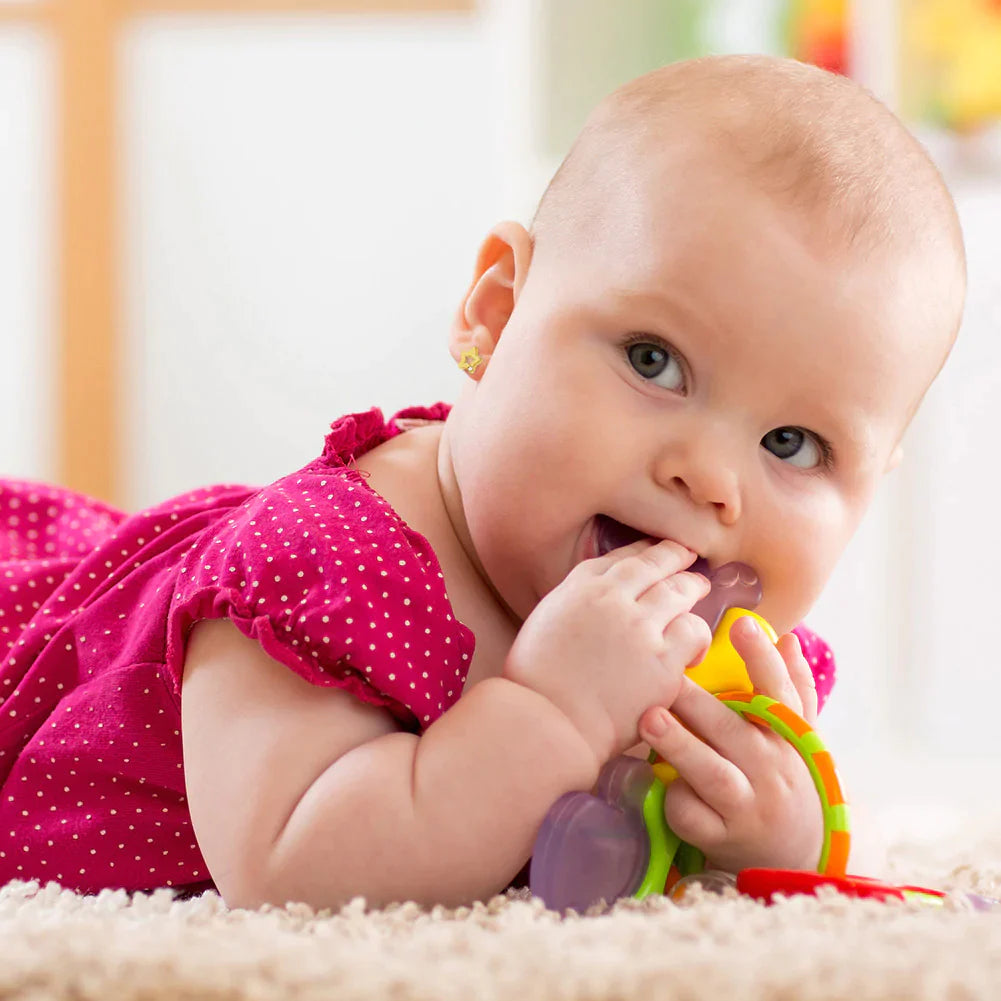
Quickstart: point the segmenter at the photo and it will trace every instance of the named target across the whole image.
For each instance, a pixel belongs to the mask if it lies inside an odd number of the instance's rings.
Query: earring
[[[483,361],[477,346],[473,346],[462,353],[458,364],[461,369],[472,375]]]

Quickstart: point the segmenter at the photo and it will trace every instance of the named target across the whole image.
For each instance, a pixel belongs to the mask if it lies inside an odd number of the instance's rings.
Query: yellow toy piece
[[[715,631],[709,650],[699,663],[687,669],[685,673],[691,680],[714,695],[725,692],[741,692],[750,694],[753,690],[744,662],[730,641],[730,627],[741,617],[750,616],[758,623],[773,644],[777,642],[777,635],[769,623],[754,612],[746,609],[734,607],[726,611]],[[662,760],[651,765],[655,774],[666,787],[679,775],[673,766]]]
[[[753,687],[748,676],[744,662],[730,641],[730,629],[739,618],[749,616],[759,624],[774,645],[777,641],[777,636],[769,623],[754,611],[735,607],[727,610],[718,625],[707,653],[699,663],[686,670],[686,676],[712,694],[731,691],[751,692]]]

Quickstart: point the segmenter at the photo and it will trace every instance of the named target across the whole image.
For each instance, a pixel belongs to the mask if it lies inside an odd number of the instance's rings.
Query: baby
[[[679,769],[664,806],[670,826],[718,867],[816,867],[822,842],[820,807],[807,769],[788,744],[742,720],[682,674],[706,652],[709,628],[690,609],[709,589],[701,570],[740,560],[757,570],[764,590],[759,610],[781,636],[776,647],[744,618],[730,634],[756,687],[813,721],[834,677],[830,650],[799,623],[814,603],[885,473],[899,461],[903,431],[950,349],[961,317],[966,273],[960,228],[946,187],[920,146],[885,108],[850,81],[791,61],[725,56],[675,64],[623,86],[596,109],[543,197],[530,231],[506,221],[488,233],[449,336],[449,351],[468,378],[454,406],[411,407],[386,422],[377,407],[336,420],[316,461],[262,489],[227,484],[196,491],[132,516],[54,486],[0,481],[0,637],[0,879],[52,879],[82,892],[171,886],[188,895],[213,884],[232,907],[298,900],[328,908],[362,894],[373,907],[398,900],[459,905],[503,891],[524,867],[546,810],[565,791],[591,789],[604,761],[645,741]]]

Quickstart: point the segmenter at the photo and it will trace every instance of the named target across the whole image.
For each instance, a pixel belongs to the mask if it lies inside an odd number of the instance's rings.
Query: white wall
[[[379,405],[388,413],[405,405],[451,398],[459,381],[445,349],[449,322],[472,271],[477,245],[500,214],[501,151],[496,116],[498,78],[479,18],[455,16],[419,18],[174,19],[143,21],[129,31],[122,46],[126,186],[126,327],[129,333],[129,502],[138,507],[195,484],[221,480],[267,482],[318,455],[329,421],[344,412]]]
[[[9,27],[0,32],[0,256],[0,475],[47,479],[54,473],[51,365],[53,275],[50,269],[54,244],[52,239],[53,85],[51,43],[40,33],[22,27]]]

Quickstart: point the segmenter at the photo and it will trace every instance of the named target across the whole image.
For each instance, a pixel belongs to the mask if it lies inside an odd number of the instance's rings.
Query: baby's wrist
[[[823,833],[816,837],[809,836],[810,843],[801,835],[797,838],[794,831],[785,830],[780,838],[770,837],[766,843],[740,845],[736,843],[717,845],[714,851],[705,851],[705,868],[724,871],[735,875],[745,868],[787,869],[817,872],[823,849]],[[799,848],[793,847],[798,840]]]
[[[610,720],[592,719],[582,714],[575,714],[570,710],[551,700],[547,699],[553,713],[560,717],[567,728],[573,731],[579,744],[584,747],[595,764],[595,778],[605,763],[613,757],[616,752],[616,744],[614,730]]]
[[[594,718],[594,712],[589,713],[582,707],[567,704],[571,699],[564,698],[566,692],[551,692],[546,690],[548,686],[538,678],[537,673],[527,670],[509,655],[499,680],[515,686],[537,700],[537,710],[545,717],[549,717],[557,728],[562,727],[571,730],[577,741],[586,747],[588,756],[594,759],[598,770],[615,752],[615,740],[614,727],[608,718]]]
[[[545,752],[550,762],[556,759],[570,763],[581,774],[581,781],[588,783],[577,788],[590,788],[597,779],[598,773],[605,760],[586,737],[570,714],[544,694],[511,678],[497,677],[481,683],[487,685],[494,683],[509,687],[506,697],[511,700],[513,712],[517,712],[519,725],[530,725],[537,735],[546,734],[549,738]]]

